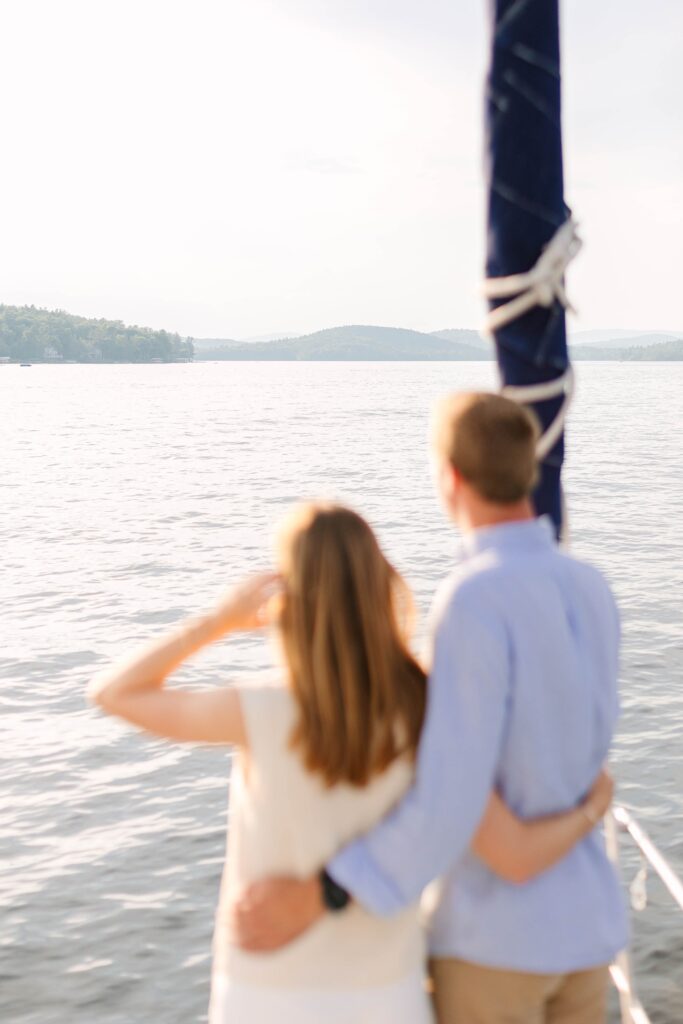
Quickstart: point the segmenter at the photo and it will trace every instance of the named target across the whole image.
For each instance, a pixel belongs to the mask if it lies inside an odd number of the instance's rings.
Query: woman
[[[426,1024],[433,1018],[424,989],[424,945],[416,906],[388,920],[373,917],[356,905],[326,918],[293,943],[277,953],[251,954],[238,950],[230,941],[230,905],[245,886],[262,877],[283,874],[309,875],[326,863],[336,849],[384,815],[409,787],[425,706],[425,674],[408,650],[408,628],[411,606],[408,588],[383,555],[370,528],[358,515],[341,507],[319,504],[299,506],[284,524],[278,544],[278,576],[261,576],[233,590],[212,612],[184,623],[179,630],[93,680],[89,694],[101,707],[149,731],[176,740],[235,744],[240,752],[232,778],[230,835],[215,931],[210,1024],[254,1024],[274,1020],[334,1024]],[[555,818],[523,824],[493,795],[473,848],[495,872],[516,881],[548,867],[589,831],[610,802],[610,781],[602,776],[583,807]],[[201,691],[165,690],[164,680],[194,652],[236,630],[254,628],[274,623],[284,663],[277,683]]]

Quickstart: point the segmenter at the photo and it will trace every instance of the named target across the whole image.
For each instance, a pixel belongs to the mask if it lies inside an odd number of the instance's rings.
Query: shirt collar
[[[468,533],[462,537],[462,547],[465,554],[471,556],[486,550],[505,550],[540,549],[553,546],[555,542],[553,525],[549,516],[543,516],[538,519],[511,522],[493,526],[479,528]]]

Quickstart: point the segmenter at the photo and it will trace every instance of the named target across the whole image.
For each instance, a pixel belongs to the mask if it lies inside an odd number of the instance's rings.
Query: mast
[[[545,435],[539,451],[541,473],[533,501],[538,515],[550,514],[559,537],[563,526],[561,472],[564,455],[564,414],[571,396],[572,376],[567,349],[563,276],[565,267],[580,246],[564,195],[561,120],[560,58],[558,0],[490,0],[491,57],[486,96],[486,175],[488,189],[486,283],[483,290],[489,299],[488,331],[494,339],[504,393],[534,407]]]

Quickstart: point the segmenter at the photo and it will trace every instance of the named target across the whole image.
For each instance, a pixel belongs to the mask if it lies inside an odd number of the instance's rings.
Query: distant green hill
[[[208,352],[223,348],[241,344],[240,342],[229,339],[220,339],[204,338],[202,339],[193,339],[194,349],[196,354],[203,352]]]
[[[212,360],[355,361],[459,361],[482,360],[490,358],[490,352],[474,345],[436,335],[400,328],[360,325],[331,328],[300,337],[260,343],[228,343],[223,347],[213,347],[209,350],[198,350],[195,358]],[[470,341],[478,337],[474,331],[455,332],[467,335]]]
[[[208,339],[195,346],[195,360],[256,361],[480,361],[494,358],[494,346],[472,329],[449,329],[428,333],[399,328],[361,325],[352,325],[326,329],[308,335],[265,342],[240,343],[230,340]],[[625,336],[623,348],[617,348],[613,340],[603,345],[595,343],[571,346],[571,355],[574,360],[614,361],[625,360],[680,360],[680,340],[669,340],[656,344],[653,339],[667,336],[651,334],[638,336],[645,344],[633,345],[636,336]]]
[[[484,353],[491,358],[493,351],[491,342],[481,336],[480,332],[470,329],[446,329],[432,332],[433,336],[456,342],[466,344]]]
[[[610,347],[602,347],[597,344],[574,347],[571,352],[572,358],[577,361],[589,360],[594,361],[678,361],[683,360],[683,339],[673,339],[664,342],[639,346],[632,346],[621,349]]]
[[[190,360],[194,357],[192,339],[183,339],[177,334],[137,327],[127,327],[121,322],[75,316],[62,311],[50,311],[32,306],[21,307],[0,305],[0,358],[16,361],[49,362],[67,361],[97,363],[162,361],[167,362]]]
[[[622,353],[622,358],[629,361],[678,361],[683,360],[683,337],[657,344],[645,346],[634,346],[629,348]]]
[[[617,349],[621,350],[633,347],[644,347],[676,339],[678,336],[678,332],[646,331],[630,331],[623,329],[605,330],[581,331],[571,334],[569,338],[570,345],[580,347],[595,345],[602,349]]]

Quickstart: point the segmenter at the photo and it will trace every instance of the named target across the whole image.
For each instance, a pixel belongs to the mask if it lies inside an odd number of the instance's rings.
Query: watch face
[[[326,907],[333,911],[338,911],[344,908],[350,902],[350,897],[347,891],[340,886],[328,875],[326,871],[322,871],[321,877],[323,901]]]

